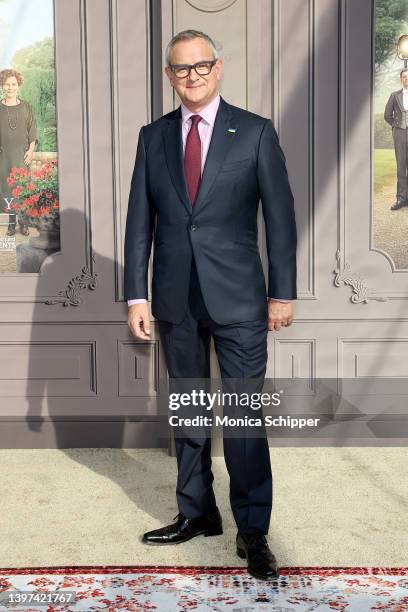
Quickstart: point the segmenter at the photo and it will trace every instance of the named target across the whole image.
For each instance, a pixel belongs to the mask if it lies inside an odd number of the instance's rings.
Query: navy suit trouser
[[[188,310],[181,324],[158,321],[160,335],[170,379],[210,379],[210,342],[213,337],[225,393],[228,379],[245,379],[253,392],[260,392],[264,381],[267,359],[267,320],[261,320],[221,325],[212,320],[206,308],[200,288],[196,267],[193,261],[191,272]],[[272,504],[272,476],[268,443],[264,428],[254,436],[253,431],[241,429],[239,435],[227,435],[224,427],[223,441],[225,461],[230,480],[230,503],[237,527],[243,533],[268,533]],[[179,510],[186,517],[197,517],[213,512],[216,506],[212,484],[213,476],[211,465],[211,436],[179,437],[175,433],[175,444],[178,467],[176,494]]]

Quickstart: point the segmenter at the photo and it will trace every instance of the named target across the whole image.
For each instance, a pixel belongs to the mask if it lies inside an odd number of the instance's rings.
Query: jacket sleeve
[[[290,186],[286,166],[285,156],[280,146],[278,137],[271,120],[266,120],[260,139],[258,158],[258,182],[265,225],[269,272],[268,295],[290,300],[297,298],[296,282],[297,270],[296,258],[297,236],[293,196]]]
[[[391,94],[386,105],[384,113],[384,118],[386,122],[392,126],[393,126],[394,122],[394,114],[393,110],[394,102],[394,98],[393,94]]]
[[[124,300],[143,298],[148,298],[148,266],[151,249],[154,220],[154,208],[151,203],[147,184],[146,161],[146,152],[143,133],[143,128],[140,129],[136,156],[130,189],[126,223],[124,247]]]

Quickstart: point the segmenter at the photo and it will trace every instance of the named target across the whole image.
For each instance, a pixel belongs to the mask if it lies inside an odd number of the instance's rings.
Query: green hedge
[[[45,127],[43,131],[43,137],[41,143],[41,147],[39,150],[46,152],[53,152],[57,151],[57,147],[56,128],[54,127]]]
[[[376,149],[394,149],[392,134],[391,126],[387,123],[385,121],[382,113],[377,113],[374,118],[375,121],[374,126],[374,145]]]

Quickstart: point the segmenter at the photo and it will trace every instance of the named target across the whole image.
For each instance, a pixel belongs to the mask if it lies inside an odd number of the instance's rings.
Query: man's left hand
[[[282,327],[286,327],[292,324],[293,320],[293,305],[291,302],[287,303],[282,302],[273,300],[268,300],[268,329],[271,331],[279,331]]]

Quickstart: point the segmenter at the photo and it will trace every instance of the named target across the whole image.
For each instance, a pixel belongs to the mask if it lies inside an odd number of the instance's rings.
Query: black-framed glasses
[[[217,60],[216,60],[198,62],[192,65],[182,64],[177,64],[169,66],[174,75],[178,78],[184,78],[189,77],[192,69],[194,69],[197,75],[202,76],[207,76],[211,71]]]

